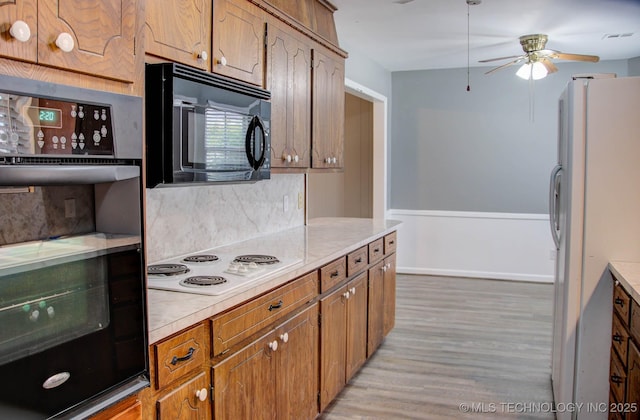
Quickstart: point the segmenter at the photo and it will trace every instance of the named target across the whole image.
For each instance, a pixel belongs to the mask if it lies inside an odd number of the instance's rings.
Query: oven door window
[[[250,179],[253,168],[247,157],[247,150],[246,139],[253,117],[238,111],[208,106],[183,106],[181,111],[182,115],[182,165],[184,170],[191,169],[198,172],[204,171],[219,173],[228,173],[229,179]]]
[[[107,270],[104,260],[100,258],[90,258],[53,265],[44,264],[40,267],[8,274],[6,270],[0,270],[0,359],[0,364],[7,363],[103,329],[109,326],[109,309],[107,275]]]

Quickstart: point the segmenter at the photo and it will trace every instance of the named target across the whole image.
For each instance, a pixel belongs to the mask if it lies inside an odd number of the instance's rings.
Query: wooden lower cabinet
[[[210,384],[209,378],[207,372],[201,372],[194,377],[183,384],[157,399],[156,407],[157,419],[186,420],[190,420],[211,419],[211,406],[209,394]]]
[[[640,308],[637,303],[614,277],[612,326],[611,333],[610,375],[609,380],[610,386],[609,419],[640,419],[640,353],[638,349],[640,338],[638,331],[640,324]]]
[[[626,417],[628,419],[639,419],[640,417],[640,392],[640,353],[637,346],[632,342],[630,342],[628,352],[628,362],[627,383],[626,402],[631,404],[635,402],[635,407],[629,407],[630,409]]]
[[[317,415],[316,397],[317,393],[318,339],[318,305],[315,304],[213,367],[214,418],[218,420],[223,419],[311,419]]]
[[[347,291],[350,293],[347,301],[347,331],[346,364],[346,381],[347,383],[362,366],[367,358],[367,305],[368,301],[367,290],[367,273],[365,272],[356,277],[347,284]]]
[[[384,311],[382,310],[384,303],[384,271],[386,266],[384,260],[382,260],[370,268],[368,272],[368,329],[367,358],[372,355],[382,342],[384,335]]]
[[[367,311],[367,273],[363,272],[351,280],[344,286],[336,290],[320,301],[320,309],[322,314],[320,332],[321,338],[320,393],[320,408],[322,412],[344,387],[347,382],[355,372],[366,361]]]
[[[396,254],[393,254],[384,259],[386,270],[383,270],[384,283],[383,290],[383,335],[387,336],[395,325],[396,295]]]

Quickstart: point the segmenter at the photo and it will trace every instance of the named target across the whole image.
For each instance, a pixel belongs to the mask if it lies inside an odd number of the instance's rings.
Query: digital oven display
[[[31,106],[27,108],[27,112],[34,126],[39,127],[62,128],[62,113],[61,109]]]

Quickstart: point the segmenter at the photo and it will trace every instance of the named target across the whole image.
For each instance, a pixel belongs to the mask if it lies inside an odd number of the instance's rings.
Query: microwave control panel
[[[40,155],[91,156],[114,156],[114,145],[111,106],[107,105],[73,102],[64,100],[41,98],[0,92],[0,155],[36,156]]]

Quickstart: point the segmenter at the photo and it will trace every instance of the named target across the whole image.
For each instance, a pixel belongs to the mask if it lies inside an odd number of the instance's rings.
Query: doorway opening
[[[340,172],[310,172],[307,176],[307,188],[308,194],[307,219],[322,217],[347,217],[384,218],[386,213],[386,178],[387,98],[346,78],[345,83],[345,125],[344,170]]]

